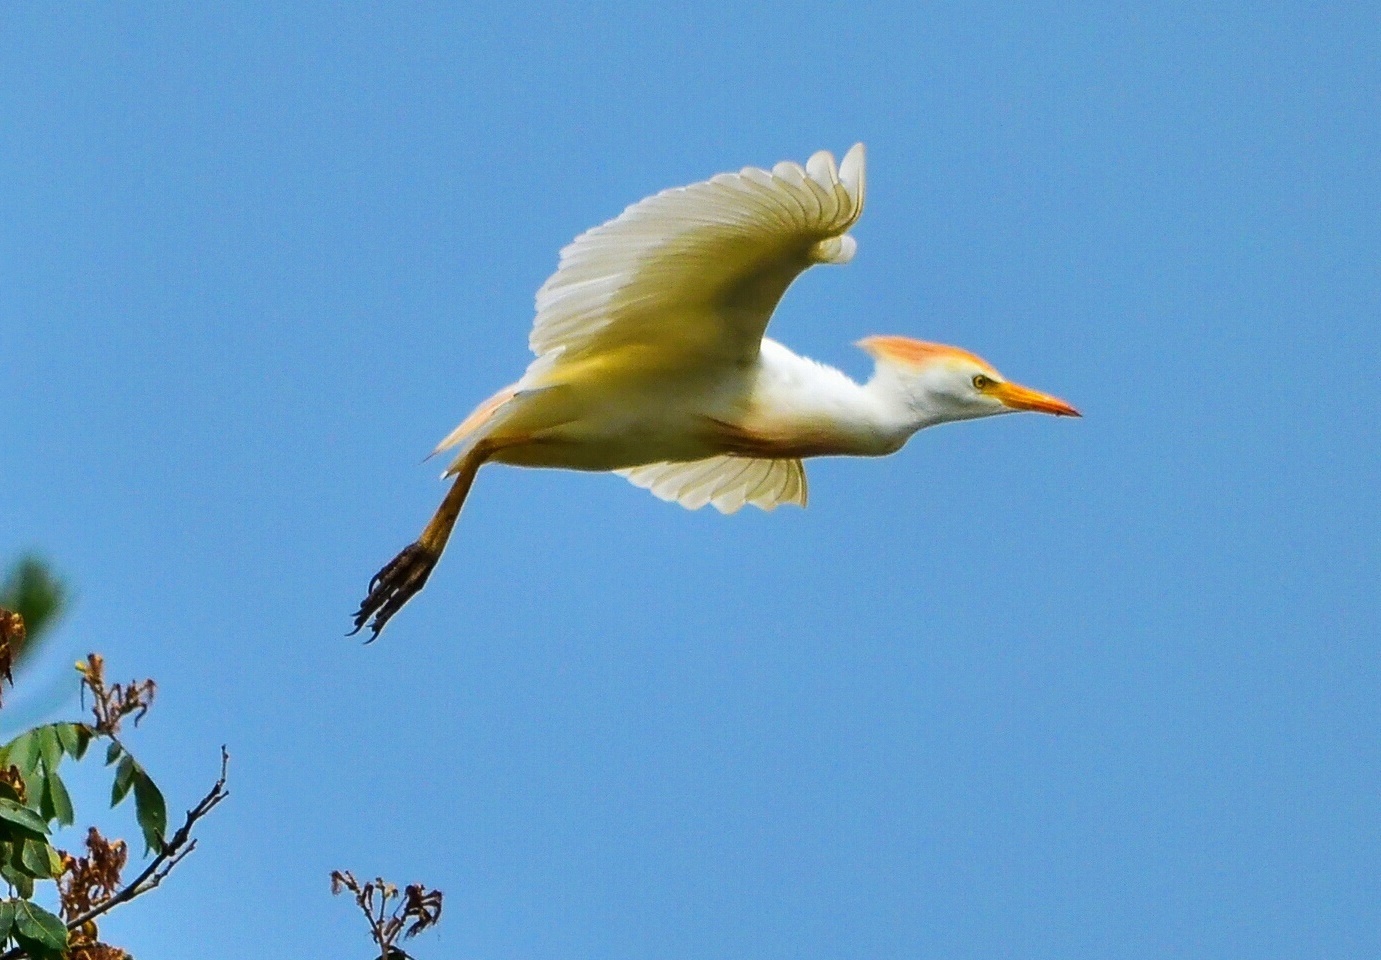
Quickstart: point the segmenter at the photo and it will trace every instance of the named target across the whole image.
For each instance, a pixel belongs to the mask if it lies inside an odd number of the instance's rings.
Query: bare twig
[[[66,926],[69,931],[79,928],[122,904],[130,901],[156,888],[175,866],[195,849],[196,841],[191,834],[196,824],[230,795],[226,788],[229,756],[224,745],[221,749],[221,768],[219,778],[205,796],[188,812],[184,823],[136,878],[107,899],[67,921]],[[18,946],[0,955],[0,960],[18,960],[27,956],[27,952]]]
[[[380,951],[378,960],[412,960],[407,954],[395,945],[398,938],[407,939],[438,923],[441,915],[443,895],[440,891],[430,890],[420,884],[411,884],[404,889],[399,903],[398,887],[380,878],[360,884],[350,872],[337,870],[331,873],[332,893],[339,894],[344,888],[352,893],[359,908],[366,918],[373,938]]]

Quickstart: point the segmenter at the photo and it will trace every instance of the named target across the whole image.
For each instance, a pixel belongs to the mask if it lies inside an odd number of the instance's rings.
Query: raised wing
[[[629,347],[652,348],[646,358],[681,366],[688,361],[742,363],[755,358],[773,310],[790,283],[813,263],[846,263],[852,258],[856,244],[846,233],[862,212],[865,191],[864,148],[860,143],[850,150],[837,170],[832,155],[819,151],[805,165],[781,162],[771,172],[751,167],[686,187],[670,189],[632,205],[616,219],[585,232],[562,251],[559,268],[538,291],[530,346],[539,357],[561,349],[560,362]]]
[[[719,456],[699,461],[683,463],[659,463],[615,471],[637,486],[647,489],[660,499],[677,502],[693,511],[709,504],[722,513],[731,514],[748,504],[770,511],[780,505],[789,503],[804,507],[807,501],[807,482],[803,463],[800,459],[780,460]]]

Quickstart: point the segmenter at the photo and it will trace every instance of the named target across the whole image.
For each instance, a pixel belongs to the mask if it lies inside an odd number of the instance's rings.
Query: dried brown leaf
[[[58,882],[62,914],[69,921],[84,914],[107,901],[121,888],[121,875],[128,859],[128,846],[123,840],[107,840],[95,827],[90,827],[85,841],[87,856],[75,857],[65,851],[60,851],[63,867]]]
[[[12,686],[13,680],[12,671],[15,652],[22,647],[26,639],[26,629],[22,615],[0,607],[0,676]]]
[[[127,684],[107,684],[104,675],[104,660],[99,654],[91,653],[85,662],[77,663],[77,670],[82,674],[83,691],[90,691],[93,700],[92,710],[95,721],[94,727],[98,734],[111,735],[117,733],[123,720],[133,714],[133,722],[137,725],[148,712],[156,692],[156,684],[152,679],[132,680]]]

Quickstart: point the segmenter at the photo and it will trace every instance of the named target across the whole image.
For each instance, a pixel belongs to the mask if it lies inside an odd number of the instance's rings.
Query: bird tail
[[[450,476],[456,474],[473,447],[496,426],[507,405],[519,395],[518,385],[514,384],[504,388],[484,401],[463,421],[437,445],[427,459],[448,450],[457,449],[456,457],[443,476]]]
[[[427,459],[447,450],[456,450],[455,458],[442,477],[448,477],[458,474],[469,454],[488,438],[503,432],[501,428],[525,407],[524,401],[549,390],[555,385],[551,380],[565,349],[555,349],[539,357],[531,363],[519,381],[504,388],[484,401],[463,421],[439,443]]]

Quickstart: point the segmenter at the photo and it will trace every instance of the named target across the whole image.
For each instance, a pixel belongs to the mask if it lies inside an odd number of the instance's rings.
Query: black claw
[[[366,643],[376,640],[387,622],[415,595],[424,587],[440,556],[415,542],[403,550],[371,579],[368,594],[353,617],[354,629],[347,635],[352,636],[368,625],[373,633]]]

